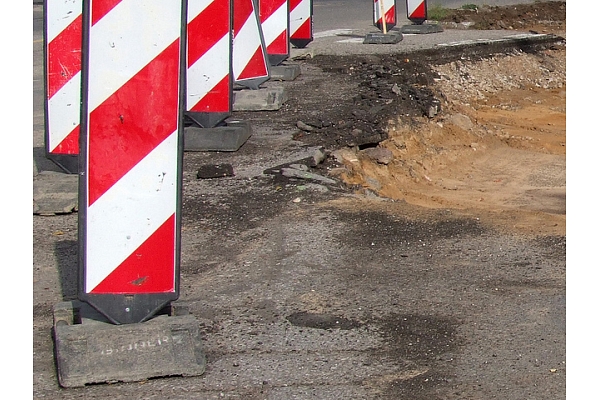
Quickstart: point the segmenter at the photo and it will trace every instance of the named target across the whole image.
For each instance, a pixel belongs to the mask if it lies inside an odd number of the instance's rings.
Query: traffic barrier
[[[232,18],[232,0],[188,0],[187,29],[187,61],[186,116],[202,128],[212,128],[220,124],[231,114],[233,101],[232,42],[231,22]]]
[[[86,46],[83,50],[82,91],[81,156],[79,202],[79,247],[80,267],[79,298],[99,311],[114,324],[140,323],[148,319],[179,295],[180,221],[183,144],[183,128],[181,124],[184,108],[183,73],[185,61],[183,0],[89,0],[84,3],[83,35]]]
[[[44,50],[45,54],[44,65],[46,81],[45,90],[45,145],[46,157],[55,163],[68,173],[77,173],[78,167],[80,124],[82,22],[82,0],[65,1],[61,0],[47,0],[44,10]]]
[[[402,33],[409,34],[425,34],[443,32],[442,26],[438,23],[427,23],[427,4],[426,0],[406,0],[407,18],[413,23],[410,25],[405,25],[400,29]]]
[[[406,0],[407,17],[412,23],[420,24],[427,20],[427,5],[426,0]]]
[[[313,0],[289,0],[290,14],[290,43],[297,48],[305,48],[313,39]]]
[[[396,7],[396,0],[374,0],[373,17],[373,24],[385,34],[387,34],[389,30],[395,26],[397,22]]]
[[[263,33],[258,13],[258,8],[254,0],[234,0],[233,15],[233,71],[235,83],[252,89],[258,89],[260,85],[269,79],[269,66],[266,47]]]
[[[271,66],[276,66],[280,64],[288,58],[290,53],[290,43],[289,39],[290,35],[289,22],[289,0],[259,0],[259,14],[265,40],[269,62]]]

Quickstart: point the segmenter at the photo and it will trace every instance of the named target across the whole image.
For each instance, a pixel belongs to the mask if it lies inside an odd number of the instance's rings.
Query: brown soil
[[[566,29],[566,1],[548,1],[546,2],[536,2],[532,4],[524,4],[508,6],[466,6],[460,9],[444,10],[446,11],[439,21],[458,24],[475,29],[496,29],[519,30],[530,30],[541,33],[563,33]]]
[[[304,123],[295,138],[305,143],[324,146],[333,152],[326,167],[329,174],[340,178],[359,193],[369,193],[429,208],[468,209],[481,214],[493,225],[534,234],[564,234],[566,218],[566,51],[565,45],[553,45],[527,51],[512,49],[485,55],[464,54],[456,59],[439,64],[434,57],[414,55],[409,59],[395,55],[358,57],[316,57],[308,62],[331,75],[327,82],[334,80],[342,87],[346,86],[353,95],[346,101],[334,101],[327,108],[316,107],[320,112],[303,113],[303,109],[316,109],[291,101],[285,111],[287,118],[296,118]],[[507,7],[485,7],[478,11],[456,10],[446,19],[456,22],[472,21],[471,27],[490,28],[509,27],[555,34],[564,38],[565,2],[549,2]],[[325,95],[316,84],[310,89],[320,94],[319,101]],[[310,94],[300,94],[303,101],[309,103]]]

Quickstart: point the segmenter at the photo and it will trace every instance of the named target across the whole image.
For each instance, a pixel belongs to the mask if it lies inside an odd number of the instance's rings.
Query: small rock
[[[303,131],[307,132],[311,132],[315,130],[315,128],[301,121],[298,121],[296,124],[297,127]]]
[[[303,164],[290,164],[289,167],[300,171],[308,171],[308,166]]]
[[[318,181],[324,183],[331,184],[335,184],[336,182],[335,180],[313,173],[293,168],[282,168],[281,171],[282,175],[287,177],[303,179]]]
[[[465,130],[469,130],[473,127],[473,123],[469,117],[463,114],[455,114],[450,117],[449,122]]]
[[[327,155],[326,151],[321,147],[317,149],[316,149],[313,155],[311,163],[311,166],[316,166],[320,164],[326,159]]]
[[[362,150],[365,155],[377,163],[386,165],[390,163],[393,159],[393,155],[392,151],[386,148],[378,147],[373,148],[369,148]]]

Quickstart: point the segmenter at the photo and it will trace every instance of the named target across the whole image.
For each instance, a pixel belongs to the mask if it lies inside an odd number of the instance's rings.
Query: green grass
[[[427,10],[427,17],[429,20],[438,21],[444,19],[446,15],[447,15],[449,10],[445,8],[438,4],[434,4],[436,5],[429,6]]]
[[[461,5],[461,9],[466,10],[477,10],[478,8],[478,6],[474,4],[466,4],[462,6]]]

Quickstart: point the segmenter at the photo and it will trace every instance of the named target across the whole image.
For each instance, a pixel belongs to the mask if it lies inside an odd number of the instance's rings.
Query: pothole
[[[293,326],[312,328],[328,330],[333,329],[348,330],[360,327],[362,324],[356,321],[341,317],[329,314],[325,314],[304,312],[297,312],[285,317]]]

